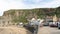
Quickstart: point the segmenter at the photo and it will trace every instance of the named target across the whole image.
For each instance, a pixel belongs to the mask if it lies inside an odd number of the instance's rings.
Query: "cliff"
[[[47,16],[54,16],[56,13],[56,16],[59,11],[57,12],[58,9],[56,8],[36,8],[34,9],[12,9],[4,12],[3,16],[4,16],[10,19],[10,17],[12,21],[17,22],[27,22],[27,19],[30,19],[34,17],[37,18],[45,18]]]

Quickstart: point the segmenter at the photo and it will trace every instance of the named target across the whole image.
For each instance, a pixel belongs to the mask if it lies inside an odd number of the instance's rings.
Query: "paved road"
[[[48,27],[40,27],[38,33],[39,34],[60,34],[60,30],[58,28]]]

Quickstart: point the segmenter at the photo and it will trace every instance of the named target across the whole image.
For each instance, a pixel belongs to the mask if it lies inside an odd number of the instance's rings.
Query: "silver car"
[[[57,27],[57,22],[50,22],[49,25],[51,27]]]

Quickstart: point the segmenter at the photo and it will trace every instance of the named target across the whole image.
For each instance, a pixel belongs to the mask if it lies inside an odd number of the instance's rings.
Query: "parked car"
[[[51,27],[57,27],[57,25],[58,27],[57,22],[50,22],[49,25]]]
[[[50,20],[48,21],[45,23],[44,22],[44,26],[49,26],[49,24],[52,24],[50,23],[54,21]]]
[[[49,26],[49,23],[44,23],[43,26]]]
[[[58,22],[58,29],[60,29],[60,22]]]

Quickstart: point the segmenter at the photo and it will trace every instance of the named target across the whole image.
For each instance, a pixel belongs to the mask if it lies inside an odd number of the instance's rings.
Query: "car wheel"
[[[60,27],[57,28],[60,29]]]

